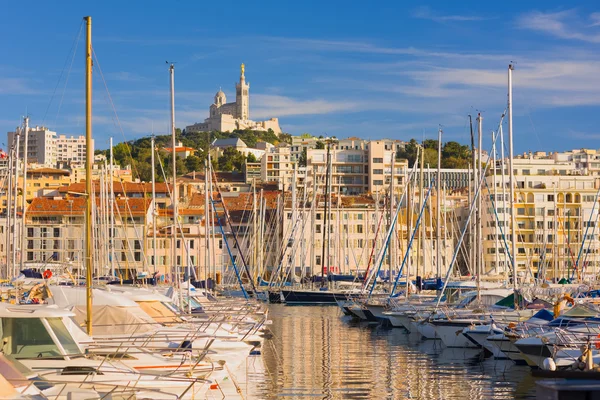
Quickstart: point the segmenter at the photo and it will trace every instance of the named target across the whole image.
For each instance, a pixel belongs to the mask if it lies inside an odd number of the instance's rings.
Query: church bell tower
[[[249,120],[249,83],[245,83],[245,66],[242,62],[241,66],[240,77],[240,81],[236,85],[236,117],[243,120]]]

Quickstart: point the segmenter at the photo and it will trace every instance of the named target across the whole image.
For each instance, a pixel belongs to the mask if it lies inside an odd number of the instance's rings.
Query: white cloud
[[[427,6],[423,6],[418,8],[413,11],[412,16],[415,18],[431,20],[437,22],[457,22],[480,21],[486,19],[480,16],[472,15],[446,15],[440,14]]]
[[[592,13],[587,18],[588,22],[576,14],[574,10],[568,10],[556,12],[544,12],[536,11],[522,15],[517,20],[517,24],[522,28],[545,33],[558,38],[570,40],[577,40],[592,43],[600,43],[600,32],[595,27],[600,26],[600,13]]]
[[[0,94],[13,95],[28,95],[37,94],[41,93],[41,90],[35,89],[30,86],[30,82],[25,79],[21,78],[0,78]]]
[[[261,119],[273,117],[280,117],[300,115],[310,115],[336,113],[351,112],[360,109],[360,103],[356,101],[316,99],[300,100],[284,96],[268,94],[254,94],[252,98],[251,118],[256,119]]]

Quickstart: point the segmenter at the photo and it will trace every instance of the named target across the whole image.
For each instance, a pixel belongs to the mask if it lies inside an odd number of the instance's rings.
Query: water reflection
[[[372,325],[355,323],[346,317],[342,317],[337,307],[288,307],[280,305],[270,305],[271,329],[274,337],[264,342],[263,353],[268,379],[262,387],[260,397],[271,399],[293,398],[350,399],[494,399],[533,398],[535,394],[535,384],[528,367],[516,366],[512,362],[483,358],[478,350],[445,348],[439,341],[424,341],[415,335],[410,335],[399,329],[385,329]]]

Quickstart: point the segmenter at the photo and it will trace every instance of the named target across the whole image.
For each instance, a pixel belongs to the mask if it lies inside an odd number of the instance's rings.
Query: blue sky
[[[97,148],[107,148],[109,135],[117,142],[169,130],[168,60],[176,62],[176,124],[179,128],[206,118],[215,93],[221,87],[232,102],[240,63],[244,61],[250,88],[250,117],[256,120],[278,116],[283,130],[295,134],[304,133],[371,138],[436,138],[438,125],[443,125],[445,139],[469,143],[467,115],[482,111],[488,149],[492,130],[496,130],[506,103],[506,65],[515,60],[514,85],[515,151],[556,151],[585,147],[600,148],[600,6],[592,2],[437,2],[261,1],[257,2],[145,1],[105,1],[87,5],[82,2],[2,2],[3,22],[0,26],[0,131],[13,130],[27,111],[34,126],[43,124],[60,133],[83,134],[84,35],[82,31],[72,64],[72,50],[85,15],[93,16],[93,44],[108,91],[97,68],[94,77],[94,134]],[[116,121],[109,98],[114,104],[121,126]]]

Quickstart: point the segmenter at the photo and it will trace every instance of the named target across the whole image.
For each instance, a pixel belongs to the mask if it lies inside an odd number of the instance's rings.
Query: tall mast
[[[438,155],[437,176],[436,189],[437,193],[436,204],[436,278],[439,278],[441,273],[441,169],[442,131],[441,127],[438,131]]]
[[[92,203],[94,199],[92,189],[92,165],[93,161],[92,144],[92,35],[92,19],[88,15],[85,19],[87,28],[86,43],[86,71],[85,80],[86,104],[85,108],[86,120],[85,124],[86,126],[86,216],[85,220],[86,228],[86,247],[85,251],[86,269],[86,301],[87,319],[86,323],[88,335],[92,336],[92,274],[93,268],[92,245]]]
[[[329,260],[326,261],[325,257],[329,258],[329,243],[327,242],[328,234],[327,236],[328,226],[328,214],[329,179],[330,157],[330,144],[328,141],[327,146],[326,168],[325,185],[325,197],[324,218],[323,231],[322,233],[323,237],[323,241],[321,269],[321,287],[325,286],[324,285],[324,271]],[[327,251],[325,250],[327,245]]]
[[[472,187],[470,184],[471,194],[469,197],[469,207],[474,206],[475,200],[477,176],[476,163],[474,135],[472,121],[472,117],[473,116],[469,115],[470,130],[471,148],[471,163],[470,167],[472,172]],[[474,237],[476,234],[476,226],[474,230],[474,225],[472,219],[469,223],[469,267],[472,269],[473,273],[477,273],[476,260],[475,244]]]
[[[481,219],[482,209],[481,211],[482,203],[481,189],[476,190],[477,195],[476,232],[476,254],[478,255],[477,262],[477,286],[478,290],[477,293],[478,301],[480,301],[480,289],[481,275],[483,271],[483,256],[481,247],[482,231]],[[481,160],[482,154],[482,122],[483,118],[479,112],[477,120],[478,124],[478,136],[477,175],[478,177],[477,186],[481,180],[482,170],[482,164]]]
[[[113,139],[111,136],[110,141],[110,189],[110,229],[111,233],[109,236],[110,259],[111,276],[115,276],[114,262],[115,260],[114,242],[115,230],[115,220],[114,216],[115,212],[114,207],[115,200],[114,193],[114,175],[113,166],[114,162],[113,151]]]
[[[24,117],[24,126],[23,133],[24,137],[23,164],[23,178],[22,201],[22,214],[20,246],[21,252],[20,258],[21,264],[21,269],[24,269],[26,236],[25,222],[27,201],[26,203],[27,185],[27,174],[28,152],[28,139],[29,121],[29,117]]]
[[[175,116],[174,93],[174,64],[171,64],[169,69],[170,73],[171,124],[170,124],[172,139],[172,177],[173,181],[172,196],[173,219],[172,238],[173,247],[172,245],[173,265],[175,266],[177,283],[179,287],[180,307],[183,307],[183,296],[181,288],[180,270],[177,261],[177,237],[178,221],[177,202],[178,196],[177,196],[176,165],[177,158],[176,145]],[[181,242],[183,248],[183,241],[182,243]]]
[[[13,174],[12,168],[14,159],[14,138],[9,151],[8,166],[8,179],[7,202],[6,213],[7,217],[6,219],[7,223],[5,232],[6,232],[5,236],[6,244],[5,248],[6,250],[6,269],[5,273],[4,278],[8,278],[13,277],[12,272],[12,268],[11,264],[12,258],[9,253],[11,250],[11,238],[10,231],[13,225],[11,210],[12,199],[12,195]]]
[[[20,131],[16,136],[15,156],[14,165],[15,172],[14,173],[14,181],[13,206],[12,210],[13,216],[12,239],[13,246],[12,247],[12,273],[13,277],[17,277],[17,259],[16,255],[17,251],[17,240],[18,222],[17,218],[18,198],[18,187],[19,165]]]
[[[151,166],[152,188],[152,197],[153,201],[152,212],[153,239],[153,263],[152,263],[155,280],[156,285],[157,260],[156,233],[157,228],[156,221],[156,196],[155,173],[155,138],[153,133],[151,140]]]
[[[514,209],[515,196],[514,189],[515,183],[513,159],[514,155],[513,150],[513,123],[512,119],[513,115],[512,110],[512,72],[514,68],[513,64],[509,64],[508,69],[508,116],[509,152],[510,194],[511,224],[511,245],[513,284],[513,288],[515,292],[515,299],[516,301],[517,279],[516,244],[517,239],[516,234],[516,219]]]
[[[395,207],[395,153],[396,152],[392,151],[391,172],[389,211],[389,219],[391,225],[393,217]],[[392,231],[390,240],[389,255],[389,267],[388,278],[391,289],[392,286],[392,271],[395,266],[397,257],[395,240],[396,238],[395,232],[397,224],[395,224]]]
[[[504,147],[504,136],[502,128],[502,125],[500,125],[500,140],[501,154],[500,153],[501,160],[501,164],[502,174],[501,176],[502,194],[503,222],[506,227],[506,213],[508,212],[507,208],[506,199],[506,169]],[[505,255],[503,263],[504,274],[506,283],[508,283],[508,263]],[[552,253],[555,255],[557,253]]]
[[[204,162],[205,164],[205,208],[204,212],[205,232],[205,266],[204,270],[205,288],[205,294],[209,293],[208,292],[208,283],[210,259],[210,251],[209,232],[210,228],[209,219],[209,162],[207,157]]]

